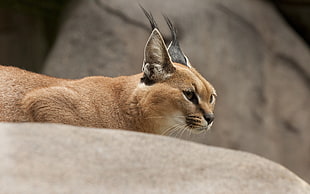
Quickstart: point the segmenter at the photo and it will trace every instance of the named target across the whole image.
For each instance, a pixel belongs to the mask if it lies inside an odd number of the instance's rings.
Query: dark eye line
[[[188,100],[192,102],[192,103],[198,105],[196,104],[200,104],[199,103],[196,93],[192,90],[187,90],[183,91],[183,93]]]

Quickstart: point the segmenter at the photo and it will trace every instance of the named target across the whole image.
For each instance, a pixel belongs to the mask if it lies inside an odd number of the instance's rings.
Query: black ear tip
[[[150,14],[139,2],[139,6],[145,15],[149,15]]]
[[[171,20],[170,20],[168,16],[164,15],[163,16],[169,28],[171,34],[172,40],[172,44],[178,44],[177,37],[177,31]]]
[[[172,61],[175,62],[182,64],[186,66],[188,66],[187,64],[187,60],[184,54],[183,53],[178,41],[177,36],[177,31],[171,20],[166,16],[164,14],[164,17],[169,28],[171,33],[172,40],[169,46],[168,50]]]
[[[164,14],[163,15],[163,16],[165,20],[169,27],[169,28],[172,27],[173,29],[173,25],[172,22],[168,16]]]
[[[156,28],[158,28],[158,26],[152,14],[150,13],[152,12],[147,11],[139,2],[139,5],[141,9],[149,21],[150,24],[152,28],[152,30]]]

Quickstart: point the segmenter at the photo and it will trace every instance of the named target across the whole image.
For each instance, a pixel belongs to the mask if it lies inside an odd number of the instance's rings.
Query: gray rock
[[[54,124],[35,124],[26,123],[20,124],[0,123],[0,193],[12,194],[27,193],[121,193],[204,193],[221,194],[225,193],[252,194],[270,193],[285,194],[308,194],[310,190],[310,185],[282,166],[253,154],[198,144],[173,138],[119,130],[84,128]]]
[[[216,87],[219,96],[217,103],[215,124],[212,131],[206,135],[185,138],[198,142],[252,152],[266,157],[284,165],[310,182],[310,133],[309,129],[310,123],[310,58],[309,50],[299,37],[293,32],[268,2],[258,0],[254,1],[240,0],[206,0],[188,1],[184,0],[162,1],[149,1],[143,0],[139,2],[147,9],[151,10],[158,21],[160,27],[164,34],[168,34],[167,29],[161,14],[165,13],[173,20],[179,30],[181,46],[193,65]],[[101,0],[80,0],[73,3],[68,12],[56,44],[47,61],[44,72],[51,75],[70,78],[77,78],[90,75],[98,75],[113,76],[134,74],[140,72],[143,55],[143,48],[149,34],[147,21],[136,2],[131,3],[126,0],[115,0],[111,1]]]

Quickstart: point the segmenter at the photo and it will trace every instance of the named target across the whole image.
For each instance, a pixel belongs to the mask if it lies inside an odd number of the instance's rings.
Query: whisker
[[[148,117],[143,118],[145,119],[165,119],[168,117],[160,116],[150,116]],[[173,117],[169,117],[172,118],[184,118],[187,116],[171,116]]]
[[[160,135],[165,135],[171,130],[177,127],[179,125],[177,124],[176,124],[172,126],[167,128],[168,129],[165,129],[163,133]]]
[[[191,140],[192,137],[192,130],[191,129],[187,130],[189,131],[189,136]]]
[[[187,127],[185,126],[181,133],[180,138],[182,137],[185,131],[187,131]]]
[[[184,124],[180,125],[179,126],[176,133],[176,137],[179,138],[181,133],[184,128]]]
[[[168,136],[176,137],[178,133],[176,132],[179,132],[180,126],[179,126],[175,128],[170,131],[170,135]]]
[[[181,130],[179,130],[182,128],[179,128],[179,129],[176,133],[176,136],[174,137],[179,138],[180,136]]]
[[[184,124],[181,126],[181,129],[178,134],[178,138],[181,138],[186,130],[187,126],[188,125]]]
[[[149,116],[151,117],[146,117],[143,119],[154,119],[155,118],[164,119],[166,117],[160,116]]]
[[[180,130],[184,128],[184,125],[182,124],[178,124],[178,126],[177,126],[171,130],[170,136],[172,136],[176,138],[178,138],[179,135],[182,130]]]
[[[191,139],[193,134],[194,134],[193,131],[193,129],[189,127],[187,127],[187,129],[189,133],[189,139]]]
[[[180,129],[184,128],[184,125],[182,124],[177,124],[175,125],[174,125],[166,129],[163,134],[170,136],[171,136],[175,134],[175,138],[179,133]]]
[[[204,125],[202,125],[199,123],[190,123],[186,125],[190,126],[188,127],[199,129],[200,128],[204,128]]]
[[[179,127],[177,131],[175,133],[175,137],[178,138],[179,138],[179,134],[181,130],[180,129],[182,128]]]

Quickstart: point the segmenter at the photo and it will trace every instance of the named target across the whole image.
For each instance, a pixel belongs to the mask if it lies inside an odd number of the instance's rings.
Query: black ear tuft
[[[169,18],[166,16],[164,16],[164,17],[169,28],[171,33],[172,40],[168,48],[168,51],[170,55],[172,61],[175,62],[188,66],[189,66],[188,63],[186,56],[185,56],[180,47],[179,43],[177,39],[177,31],[176,29]]]
[[[171,36],[172,41],[171,42],[172,45],[179,45],[177,38],[177,31],[175,27],[172,23],[170,19],[165,15],[164,14],[164,19],[165,19],[168,26],[170,30]]]
[[[141,8],[145,15],[148,19],[152,28],[152,32],[155,28],[158,29],[158,26],[155,20],[154,19],[153,14],[152,16],[151,12],[149,12],[140,4],[139,3],[140,8]]]

